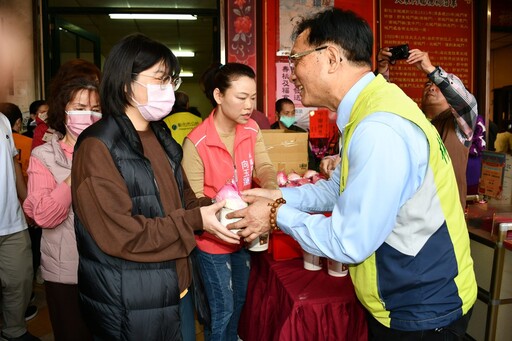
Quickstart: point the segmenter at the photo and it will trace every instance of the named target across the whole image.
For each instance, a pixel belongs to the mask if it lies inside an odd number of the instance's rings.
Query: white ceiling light
[[[143,14],[121,13],[111,13],[109,15],[111,19],[142,19],[165,20],[197,20],[197,16],[188,14]]]
[[[173,50],[171,49],[173,53],[176,57],[193,57],[195,56],[195,52],[194,51],[184,50]]]
[[[192,77],[194,76],[193,72],[189,71],[184,71],[182,70],[179,75],[179,76],[183,78],[188,77]]]

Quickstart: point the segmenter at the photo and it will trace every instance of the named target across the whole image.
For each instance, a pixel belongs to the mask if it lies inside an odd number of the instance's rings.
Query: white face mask
[[[145,85],[136,81],[135,82],[147,89],[147,104],[139,104],[134,98],[133,100],[136,104],[141,114],[146,121],[159,121],[168,115],[172,109],[175,102],[175,96],[173,88],[169,83],[163,90],[160,84],[149,84]]]
[[[102,114],[98,112],[87,110],[78,110],[76,111],[66,111],[67,116],[66,127],[69,132],[77,138],[82,132],[86,128],[101,119]]]

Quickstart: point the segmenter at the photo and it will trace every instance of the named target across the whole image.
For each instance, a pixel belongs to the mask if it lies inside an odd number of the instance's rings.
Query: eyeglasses
[[[157,77],[140,73],[133,73],[133,75],[137,75],[142,76],[149,77],[154,79],[160,81],[160,86],[162,90],[166,88],[168,84],[172,84],[173,90],[177,91],[182,83],[182,79],[179,77],[174,78],[169,75],[166,75],[162,77]]]
[[[301,52],[288,56],[289,66],[292,73],[293,73],[295,69],[295,65],[298,60],[303,57],[314,52],[323,50],[327,48],[329,46],[326,45],[318,47],[317,48]]]

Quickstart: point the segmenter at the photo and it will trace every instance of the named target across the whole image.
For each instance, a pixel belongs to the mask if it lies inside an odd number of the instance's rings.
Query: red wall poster
[[[380,0],[379,12],[380,24],[380,36],[378,49],[403,44],[409,44],[409,49],[418,49],[429,53],[429,57],[433,65],[440,65],[445,71],[457,75],[469,90],[473,92],[473,12],[474,4],[472,0]],[[390,67],[390,79],[399,86],[412,98],[418,103],[420,103],[423,87],[427,77],[414,66],[410,66],[400,60]]]

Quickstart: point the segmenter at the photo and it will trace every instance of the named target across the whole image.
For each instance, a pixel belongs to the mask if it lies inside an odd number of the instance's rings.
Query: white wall
[[[32,0],[18,0],[14,1],[4,0],[0,0],[0,101],[5,102],[12,102],[19,106],[22,112],[28,113],[28,108],[31,102],[40,98],[35,98],[34,61],[34,52],[33,54],[34,45],[32,11]]]

